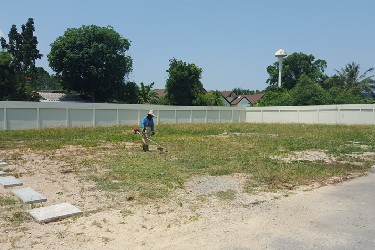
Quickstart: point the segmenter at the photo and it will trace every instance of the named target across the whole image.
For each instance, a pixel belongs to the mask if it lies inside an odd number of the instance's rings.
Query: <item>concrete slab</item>
[[[5,188],[7,188],[17,186],[22,186],[23,184],[20,180],[12,176],[7,176],[5,177],[0,177],[0,185],[1,185]]]
[[[28,212],[34,219],[40,223],[46,223],[54,221],[72,216],[77,215],[82,213],[82,211],[74,206],[68,203],[60,203],[62,204],[58,204],[45,207],[37,208],[28,211]]]
[[[44,195],[37,192],[33,189],[29,187],[25,187],[27,188],[15,189],[11,190],[14,195],[18,197],[21,201],[27,204],[30,204],[43,202],[47,201],[47,197],[44,196]]]
[[[0,167],[4,167],[9,165],[5,162],[0,161]]]
[[[0,170],[0,175],[5,175],[7,173],[5,172]]]

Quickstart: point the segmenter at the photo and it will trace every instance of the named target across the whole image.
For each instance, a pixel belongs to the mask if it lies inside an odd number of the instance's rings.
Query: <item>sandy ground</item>
[[[0,249],[263,249],[268,246],[267,240],[274,236],[262,234],[266,226],[270,227],[275,221],[275,235],[282,237],[285,229],[290,230],[301,220],[294,214],[298,211],[305,216],[310,212],[300,206],[300,200],[324,194],[322,183],[303,187],[298,190],[270,193],[248,194],[241,192],[247,176],[239,175],[212,177],[208,176],[192,178],[183,189],[176,190],[170,199],[157,201],[150,204],[138,204],[122,195],[98,191],[94,183],[83,179],[74,163],[79,159],[95,159],[96,155],[90,155],[85,148],[74,146],[48,153],[25,150],[0,151],[0,159],[6,159],[10,164],[7,168],[24,182],[24,187],[31,187],[47,196],[48,200],[43,206],[66,202],[70,203],[84,211],[83,215],[46,224],[39,224],[27,216],[18,224],[14,213],[25,215],[26,211],[39,205],[25,205],[20,203],[1,207],[0,216]],[[0,187],[0,195],[8,197],[14,197],[9,190]],[[276,225],[284,222],[275,219],[281,216],[288,222],[284,225]],[[63,155],[69,155],[71,160],[61,161]],[[332,183],[341,183],[341,179],[332,181]],[[331,243],[327,237],[327,247]],[[308,233],[302,231],[298,234]],[[316,157],[316,153],[311,153]]]

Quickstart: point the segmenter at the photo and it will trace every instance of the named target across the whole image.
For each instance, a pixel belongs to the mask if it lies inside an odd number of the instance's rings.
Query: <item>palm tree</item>
[[[373,79],[374,75],[367,76],[368,73],[374,71],[374,68],[370,68],[364,72],[365,73],[360,74],[360,65],[354,62],[344,65],[346,66],[340,70],[335,70],[337,74],[336,80],[339,85],[347,90],[349,90],[353,93],[356,93],[362,96],[366,99],[370,98],[372,100],[375,96],[374,92],[375,90],[375,80]]]
[[[375,84],[375,80],[373,79],[374,75],[369,76],[365,76],[374,70],[374,68],[371,68],[367,70],[362,74],[360,76],[360,65],[354,62],[348,64],[343,68],[341,68],[340,72],[339,70],[335,70],[337,73],[339,79],[343,86],[350,87],[357,85],[363,85],[361,84],[367,85],[373,88]]]

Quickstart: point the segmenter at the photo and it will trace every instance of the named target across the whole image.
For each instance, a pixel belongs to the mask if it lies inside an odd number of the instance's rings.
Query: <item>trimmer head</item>
[[[136,126],[133,130],[135,134],[140,133],[140,129],[137,127]]]
[[[161,146],[161,145],[154,141],[149,138],[146,138],[155,144],[157,145],[157,150],[161,151],[162,152],[168,152],[168,150]],[[133,128],[134,134],[139,134],[141,135],[140,129],[138,127],[134,127],[136,128]]]

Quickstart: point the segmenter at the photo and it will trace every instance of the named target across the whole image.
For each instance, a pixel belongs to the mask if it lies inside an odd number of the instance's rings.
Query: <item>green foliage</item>
[[[152,90],[152,88],[154,84],[154,82],[149,85],[145,85],[142,81],[138,87],[138,84],[134,82],[126,82],[123,89],[123,95],[118,99],[123,102],[131,104],[154,104],[158,102],[158,97],[156,92]]]
[[[14,70],[10,66],[11,60],[12,62],[12,57],[10,53],[6,52],[0,52],[0,100],[7,101],[11,100],[16,98],[17,94],[17,76]]]
[[[268,87],[264,96],[257,104],[259,106],[292,106],[315,105],[319,105],[332,104],[336,102],[339,103],[339,101],[331,97],[331,93],[334,94],[334,92],[328,91],[323,88],[307,76],[303,74],[300,78],[296,86],[290,90],[273,86]],[[337,89],[341,96],[339,99],[345,100],[349,93],[341,92]]]
[[[3,206],[14,205],[16,204],[16,200],[13,199],[2,195],[0,195],[0,206],[5,207]]]
[[[290,90],[295,87],[300,77],[304,74],[314,81],[320,84],[327,78],[324,71],[327,66],[326,61],[318,59],[316,61],[314,55],[309,55],[302,53],[293,53],[285,58],[283,61],[282,76],[282,87]],[[267,67],[267,71],[270,76],[266,81],[271,85],[277,85],[278,79],[279,63],[275,62],[274,64]]]
[[[33,87],[32,85],[33,90],[61,90],[62,88],[61,83],[59,77],[58,77],[54,75],[50,75],[44,68],[40,67],[36,67],[34,72]]]
[[[328,93],[319,85],[307,76],[308,75],[303,74],[300,78],[296,86],[290,91],[290,95],[292,100],[292,104],[295,106],[310,105],[322,105],[330,103],[330,97]]]
[[[314,55],[307,55],[300,53],[294,53],[284,59],[282,77],[282,89],[276,87],[278,79],[278,63],[268,67],[267,70],[271,77],[266,81],[271,84],[266,90],[265,96],[256,104],[259,106],[279,106],[292,105],[296,106],[303,105],[345,104],[374,103],[375,80],[373,79],[373,75],[367,77],[367,74],[373,71],[373,67],[360,74],[360,65],[355,63],[348,64],[340,70],[336,70],[336,74],[331,77],[325,76],[323,72],[326,66],[326,62],[322,60],[315,60]]]
[[[5,39],[1,37],[1,44],[2,48],[7,49],[8,52],[12,54],[13,58],[12,59],[11,66],[17,71],[15,72],[21,73],[25,76],[32,71],[35,66],[35,61],[43,56],[42,55],[37,48],[38,41],[36,36],[34,36],[35,27],[33,18],[29,18],[26,24],[21,25],[22,32],[18,33],[16,25],[12,25],[11,29],[8,36],[9,40],[8,44]]]
[[[342,103],[374,103],[374,98],[375,80],[373,79],[374,75],[368,76],[366,75],[374,70],[374,68],[367,69],[362,75],[360,72],[360,65],[354,62],[346,65],[340,70],[336,70],[336,74],[328,79],[323,83],[323,87],[329,91],[332,97],[333,103],[341,104]]]
[[[281,88],[276,87],[278,86],[269,86],[266,90],[265,94],[256,104],[256,106],[291,106],[293,105],[293,101],[291,96],[288,90]]]
[[[365,101],[361,95],[360,92],[356,91],[355,88],[350,88],[348,89],[337,86],[334,86],[328,90],[328,92],[331,98],[330,103],[333,104],[357,104],[364,103]]]
[[[237,87],[232,90],[232,91],[238,95],[248,95],[261,93],[264,91],[256,90],[243,89],[241,88]]]
[[[126,82],[124,86],[124,96],[120,99],[126,103],[131,104],[137,104],[139,101],[138,94],[139,96],[139,86],[134,82]]]
[[[369,73],[375,70],[373,69],[375,68],[371,68],[367,70],[362,74],[360,74],[360,65],[354,62],[348,64],[343,68],[339,71],[340,70],[336,70],[338,78],[338,83],[342,86],[349,87],[362,84],[366,84],[373,87],[375,83],[375,80],[373,79],[374,75],[368,76],[366,75]]]
[[[160,105],[171,105],[169,99],[165,96],[161,97],[160,97],[156,100],[155,104]]]
[[[169,68],[167,71],[169,74],[166,84],[167,97],[171,105],[183,105],[188,106],[193,104],[196,99],[201,92],[203,85],[200,81],[202,72],[202,69],[194,64],[188,64],[182,61],[178,61],[174,58],[170,60]]]
[[[142,81],[140,84],[139,92],[138,94],[139,98],[138,102],[142,104],[145,104],[156,103],[157,97],[157,93],[151,89],[153,88],[154,82],[153,82],[149,85],[145,85]]]
[[[197,106],[224,106],[223,100],[220,91],[210,91],[206,93],[200,93],[197,97],[193,104]]]
[[[83,26],[79,28],[71,28],[66,30],[63,36],[58,37],[51,45],[51,51],[48,57],[49,63],[51,67],[62,80],[63,87],[69,90],[77,91],[85,95],[90,97],[92,101],[101,102],[114,101],[119,98],[119,93],[124,92],[124,77],[128,75],[132,69],[132,60],[130,56],[126,56],[125,53],[130,47],[130,42],[124,38],[111,27],[100,27],[93,25],[88,26]]]
[[[16,25],[13,24],[8,35],[8,43],[5,38],[1,37],[1,47],[8,52],[0,52],[1,56],[0,69],[0,100],[28,101],[33,100],[37,100],[37,97],[32,94],[33,86],[33,81],[35,73],[35,61],[43,56],[42,55],[37,48],[38,43],[37,38],[34,34],[35,28],[33,19],[29,18],[26,24],[21,26],[21,33],[18,32]]]

